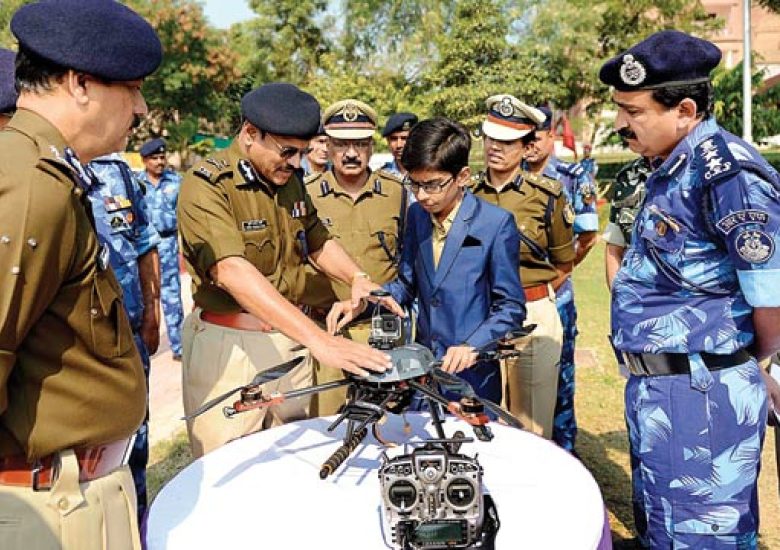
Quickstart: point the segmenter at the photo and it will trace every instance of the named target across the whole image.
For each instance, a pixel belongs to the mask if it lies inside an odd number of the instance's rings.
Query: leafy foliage
[[[721,125],[731,132],[737,135],[742,135],[743,129],[743,64],[739,63],[736,67],[730,70],[719,68],[714,72],[713,81],[715,89],[715,98],[714,109],[716,118]],[[752,114],[753,138],[757,141],[780,133],[780,112],[777,107],[780,103],[780,86],[775,86],[760,93],[753,96]],[[754,91],[760,89],[762,78],[762,71],[755,71],[751,78]]]

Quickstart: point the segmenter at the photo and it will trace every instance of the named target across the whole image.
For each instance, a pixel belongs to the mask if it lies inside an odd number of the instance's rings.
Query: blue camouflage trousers
[[[556,305],[563,328],[563,336],[557,395],[554,417],[552,440],[564,449],[570,451],[574,450],[577,427],[574,406],[575,380],[575,366],[574,362],[575,350],[575,340],[578,333],[577,328],[577,313],[574,298],[573,285],[569,277],[559,288],[556,293]]]
[[[647,549],[757,549],[758,513],[757,481],[767,414],[767,393],[756,363],[752,360],[739,366],[710,372],[701,363],[692,374],[648,377],[630,376],[625,391],[626,419],[629,436],[632,473],[634,517],[640,540]],[[701,361],[697,353],[690,358]]]
[[[182,350],[181,339],[181,332],[183,321],[183,309],[181,297],[181,289],[179,265],[177,234],[172,236],[163,238],[158,248],[161,267],[161,300],[167,331],[172,353],[179,356]]]
[[[143,526],[147,508],[146,468],[148,463],[149,452],[148,429],[148,407],[150,360],[146,347],[138,331],[134,331],[134,340],[142,360],[146,382],[147,408],[145,417],[143,422],[137,431],[135,441],[128,462],[135,485],[137,499],[138,525]]]

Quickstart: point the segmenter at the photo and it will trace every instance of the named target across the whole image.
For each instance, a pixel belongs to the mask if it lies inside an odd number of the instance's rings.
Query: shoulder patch
[[[698,174],[701,180],[706,183],[711,183],[728,179],[739,172],[741,168],[739,163],[732,153],[723,137],[720,134],[716,133],[696,146],[695,151],[695,161]]]
[[[555,197],[560,196],[563,191],[562,183],[547,177],[538,175],[527,172],[521,172],[522,179],[537,188]]]
[[[585,171],[579,163],[573,163],[561,162],[559,161],[555,169],[560,173],[571,176],[577,178],[581,177],[585,172]]]

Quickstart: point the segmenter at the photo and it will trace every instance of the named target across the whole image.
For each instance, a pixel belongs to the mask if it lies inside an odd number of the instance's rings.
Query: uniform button
[[[95,308],[91,308],[90,310],[90,314],[94,317],[96,317],[98,314],[98,310]]]
[[[712,531],[715,532],[719,531],[719,525],[715,524],[714,523],[711,527]]]
[[[76,187],[74,190],[74,194],[75,193],[77,197],[81,197],[82,193],[83,195],[83,191],[80,187]]]
[[[16,275],[20,273],[20,267],[18,266],[14,266],[13,268],[12,266],[11,272],[12,274]]]
[[[434,307],[439,307],[441,303],[439,299],[437,298],[432,298],[431,302],[431,306]]]
[[[35,238],[31,238],[27,240],[29,246],[33,248],[36,248],[38,244],[36,239]]]
[[[0,243],[5,244],[9,244],[11,241],[10,237],[6,236],[8,235],[2,235],[4,236],[0,237]]]
[[[65,510],[68,508],[69,504],[67,497],[62,497],[58,502],[57,504],[60,510]]]

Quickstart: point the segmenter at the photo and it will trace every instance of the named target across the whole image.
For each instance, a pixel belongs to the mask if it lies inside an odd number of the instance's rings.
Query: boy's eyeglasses
[[[405,179],[404,184],[408,186],[413,193],[418,193],[422,189],[428,194],[437,194],[442,192],[455,178],[455,176],[451,176],[445,180],[440,182],[417,182],[407,175]]]
[[[289,160],[297,155],[301,155],[302,157],[308,154],[313,150],[309,147],[300,148],[293,146],[279,144],[277,140],[273,138],[270,133],[266,133],[266,135],[274,144],[277,147],[279,156],[285,160]]]

